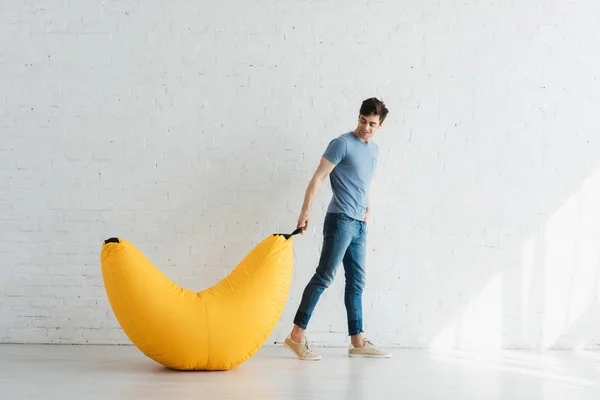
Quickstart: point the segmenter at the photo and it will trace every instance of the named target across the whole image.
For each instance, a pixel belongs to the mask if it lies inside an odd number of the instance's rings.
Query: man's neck
[[[358,129],[356,129],[352,131],[353,134],[356,138],[364,143],[368,143],[370,141],[368,140],[364,140],[358,135],[357,130]]]

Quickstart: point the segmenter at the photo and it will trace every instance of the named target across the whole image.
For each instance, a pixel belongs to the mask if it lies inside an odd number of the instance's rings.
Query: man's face
[[[381,127],[380,122],[380,117],[377,115],[368,115],[370,116],[359,115],[358,121],[358,125],[356,130],[356,134],[361,141],[366,142],[372,139],[376,131]]]

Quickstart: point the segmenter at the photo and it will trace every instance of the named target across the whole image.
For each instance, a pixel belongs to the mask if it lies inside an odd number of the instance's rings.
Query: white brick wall
[[[392,112],[378,138],[382,150],[380,168],[372,191],[373,219],[370,226],[368,279],[364,307],[367,333],[387,346],[438,347],[599,348],[600,242],[600,139],[598,127],[600,8],[597,1],[348,1],[241,1],[220,3],[183,1],[4,1],[0,24],[0,342],[128,343],[111,312],[104,290],[98,260],[102,239],[119,235],[138,245],[170,278],[196,291],[220,280],[262,237],[294,228],[305,188],[327,142],[355,125],[357,109],[364,97],[381,96]],[[311,231],[296,241],[296,269],[288,306],[269,343],[281,341],[289,330],[300,295],[318,260],[323,213],[330,196],[326,185],[313,209]],[[324,296],[310,325],[311,339],[322,344],[347,345],[342,271]]]

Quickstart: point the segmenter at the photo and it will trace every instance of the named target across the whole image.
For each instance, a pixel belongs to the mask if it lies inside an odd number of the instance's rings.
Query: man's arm
[[[321,157],[320,162],[312,178],[309,183],[305,193],[304,201],[298,221],[297,228],[302,227],[304,232],[307,229],[309,221],[309,214],[310,208],[321,184],[329,175],[336,165],[332,163],[324,157]]]
[[[368,222],[368,220],[370,212],[370,203],[368,199],[367,201],[366,210],[364,222]]]

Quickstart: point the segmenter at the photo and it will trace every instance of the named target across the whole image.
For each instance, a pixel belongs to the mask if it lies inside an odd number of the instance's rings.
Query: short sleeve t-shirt
[[[336,165],[330,175],[330,179],[333,195],[327,210],[328,213],[343,213],[357,220],[364,220],[370,186],[377,164],[379,152],[378,145],[372,140],[365,144],[355,136],[352,131],[339,136],[330,142],[323,155],[328,160]]]

